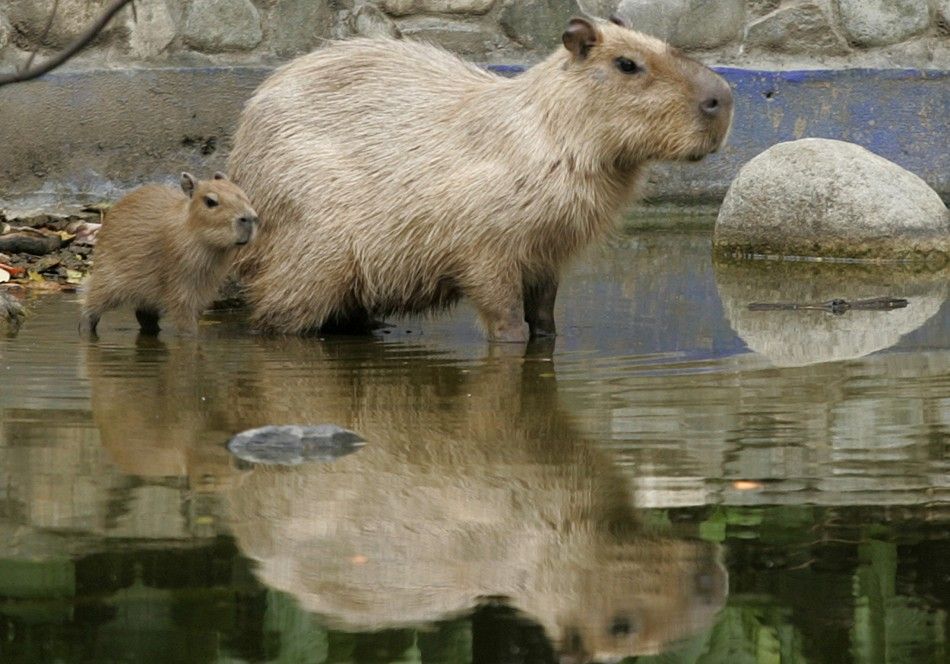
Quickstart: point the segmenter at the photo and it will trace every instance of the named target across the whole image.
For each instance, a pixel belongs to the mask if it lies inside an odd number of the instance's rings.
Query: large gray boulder
[[[798,256],[876,259],[923,260],[930,264],[945,265],[950,259],[950,213],[938,195],[921,178],[857,145],[834,140],[813,138],[777,144],[754,158],[743,167],[727,192],[716,223],[713,243],[720,254]]]

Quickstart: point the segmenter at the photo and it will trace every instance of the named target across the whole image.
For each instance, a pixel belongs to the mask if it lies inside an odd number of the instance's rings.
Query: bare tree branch
[[[26,70],[7,75],[0,76],[0,86],[12,83],[35,79],[63,64],[88,45],[120,10],[132,0],[115,0],[97,20],[71,44],[62,51],[45,62],[31,68],[29,66],[32,62],[32,55],[28,63]],[[50,25],[54,17],[50,16]]]

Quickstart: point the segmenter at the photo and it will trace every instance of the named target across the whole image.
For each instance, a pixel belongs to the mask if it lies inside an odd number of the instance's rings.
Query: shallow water
[[[106,315],[94,344],[76,338],[76,296],[44,296],[28,301],[31,315],[17,338],[0,338],[0,662],[574,662],[638,657],[637,662],[946,662],[950,586],[950,314],[948,274],[896,272],[814,264],[712,265],[708,229],[630,233],[575,265],[559,296],[557,344],[488,348],[465,306],[435,321],[402,321],[377,338],[268,339],[246,333],[240,311],[209,314],[197,342],[138,338],[130,313]],[[224,444],[237,431],[268,424],[327,422],[354,430],[369,442],[341,459],[289,467],[255,466],[230,456]],[[886,312],[747,311],[748,303],[886,296],[909,298],[908,308]]]

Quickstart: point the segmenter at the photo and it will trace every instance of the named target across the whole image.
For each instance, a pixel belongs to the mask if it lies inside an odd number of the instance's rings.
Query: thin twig
[[[93,24],[71,44],[58,54],[41,64],[29,69],[4,76],[0,76],[0,86],[12,83],[35,79],[63,64],[88,45],[109,22],[115,14],[132,0],[115,0]]]

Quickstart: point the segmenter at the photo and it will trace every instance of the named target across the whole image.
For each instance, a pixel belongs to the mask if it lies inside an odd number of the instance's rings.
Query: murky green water
[[[639,657],[637,662],[947,662],[950,585],[950,314],[948,273],[899,273],[811,265],[712,266],[707,230],[631,234],[575,266],[558,300],[561,335],[555,346],[488,349],[465,306],[440,320],[403,322],[378,339],[269,339],[245,333],[239,312],[210,315],[199,342],[137,339],[131,314],[106,316],[97,343],[79,342],[75,296],[46,296],[30,301],[31,316],[18,337],[0,341],[0,662],[575,662]],[[231,457],[223,445],[235,432],[261,424],[333,422],[361,433],[370,443],[349,457],[291,468],[254,466]],[[908,297],[908,308],[889,312],[749,312],[747,303],[883,296]]]

